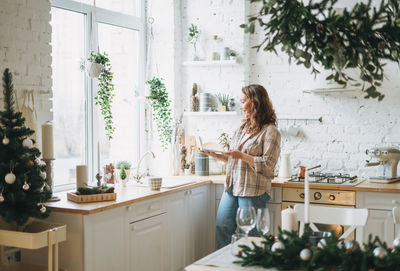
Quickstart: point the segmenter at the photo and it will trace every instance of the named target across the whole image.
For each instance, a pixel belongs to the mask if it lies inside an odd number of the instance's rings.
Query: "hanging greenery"
[[[296,232],[281,231],[280,227],[278,237],[271,236],[264,236],[261,245],[257,245],[252,241],[253,247],[239,244],[240,250],[237,256],[239,260],[234,262],[246,266],[261,266],[267,268],[275,267],[279,270],[322,270],[326,271],[339,270],[343,271],[390,270],[400,270],[400,239],[397,239],[393,242],[394,248],[388,248],[386,243],[380,241],[378,237],[373,238],[370,234],[368,243],[363,245],[362,250],[356,241],[350,240],[345,242],[336,239],[334,232],[331,235],[320,240],[317,245],[311,245],[310,240],[311,230],[306,225],[304,234],[300,238]]]
[[[383,0],[377,8],[372,7],[371,0],[366,3],[356,3],[351,10],[344,9],[339,15],[334,7],[337,0],[322,0],[317,3],[294,0],[281,1],[275,0],[262,0],[261,8],[257,14],[249,16],[248,23],[241,25],[245,32],[254,34],[257,23],[264,31],[264,40],[254,48],[277,53],[278,47],[289,56],[289,63],[293,57],[297,65],[302,65],[311,70],[314,75],[319,73],[315,65],[319,65],[332,73],[325,79],[333,80],[344,87],[350,82],[354,87],[361,84],[347,74],[348,69],[358,68],[360,72],[359,77],[362,81],[362,89],[366,94],[366,98],[377,98],[381,100],[385,97],[377,88],[381,86],[384,76],[384,60],[400,61],[400,12],[398,0]],[[250,2],[261,2],[261,0],[250,0]]]
[[[98,81],[98,85],[99,89],[96,96],[94,97],[96,104],[100,106],[100,111],[104,118],[106,134],[110,141],[115,130],[113,121],[112,110],[112,104],[114,95],[114,84],[112,83],[113,77],[113,72],[111,72],[111,66],[110,61],[106,52],[102,54],[100,53],[91,52],[90,56],[88,59],[88,61],[101,64],[103,67],[99,76]]]
[[[170,106],[171,102],[168,98],[168,93],[162,78],[152,77],[154,78],[146,82],[150,87],[150,96],[148,97],[151,101],[152,108],[155,112],[153,114],[153,118],[156,122],[162,149],[165,151],[168,147],[168,146],[172,141],[172,131],[173,133],[172,124],[172,119]]]

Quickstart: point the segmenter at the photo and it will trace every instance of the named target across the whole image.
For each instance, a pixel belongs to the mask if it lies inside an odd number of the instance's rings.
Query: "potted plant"
[[[87,72],[90,77],[94,78],[98,78],[98,85],[99,89],[96,96],[94,97],[96,105],[100,105],[100,111],[104,118],[106,134],[110,140],[115,129],[113,121],[112,110],[112,105],[113,97],[115,96],[114,91],[113,76],[113,72],[111,72],[111,67],[110,60],[107,53],[105,51],[103,54],[99,52],[96,53],[92,51],[90,55],[87,60],[89,64],[87,65]],[[85,66],[84,61],[81,64],[81,70],[85,70]]]
[[[124,160],[117,162],[116,166],[117,174],[116,173],[117,181],[120,179],[124,187],[126,184],[126,183],[129,179],[131,167],[132,166],[130,162],[125,160]],[[122,174],[126,175],[125,176],[125,178],[122,178]],[[125,185],[124,183],[125,181]]]
[[[196,61],[200,60],[197,54],[197,49],[196,44],[199,39],[200,35],[200,31],[196,25],[192,24],[191,25],[189,28],[189,31],[188,42],[192,43],[194,48],[192,60],[195,61]]]
[[[190,168],[190,164],[188,162],[185,166],[184,173],[187,177],[188,176],[191,174]]]
[[[215,95],[220,105],[218,107],[218,111],[222,112],[227,111],[228,106],[230,98],[230,95],[228,94],[219,93]]]
[[[237,58],[237,53],[235,51],[231,50],[229,54],[229,59],[232,60],[236,60]]]
[[[221,133],[221,134],[218,139],[218,143],[223,147],[225,151],[228,151],[230,148],[230,144],[231,140],[230,136],[226,133]]]
[[[150,97],[146,97],[151,101],[151,105],[154,111],[153,118],[156,123],[162,150],[165,151],[168,147],[168,146],[172,141],[172,134],[173,130],[172,125],[172,115],[170,106],[171,102],[168,98],[168,93],[162,78],[152,77],[154,78],[146,82],[150,87]]]

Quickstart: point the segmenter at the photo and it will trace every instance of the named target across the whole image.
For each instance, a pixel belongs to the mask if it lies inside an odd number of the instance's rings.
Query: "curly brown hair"
[[[253,106],[252,107],[249,118],[245,118],[242,122],[241,129],[243,129],[248,133],[254,135],[260,132],[263,126],[267,124],[272,124],[277,126],[277,119],[275,111],[271,102],[268,94],[266,90],[263,86],[256,84],[251,84],[253,85],[246,86],[242,88],[242,92],[251,102]]]

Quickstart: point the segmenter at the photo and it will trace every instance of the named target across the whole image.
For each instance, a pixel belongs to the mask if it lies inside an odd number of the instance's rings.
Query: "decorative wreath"
[[[391,60],[399,63],[400,57],[400,12],[398,0],[383,0],[378,7],[372,7],[371,0],[366,4],[357,2],[351,10],[333,8],[337,0],[322,0],[315,4],[310,0],[308,4],[298,0],[250,0],[250,3],[263,1],[260,10],[257,14],[249,16],[247,23],[240,26],[246,30],[244,32],[254,34],[256,23],[265,31],[265,39],[255,48],[277,53],[278,48],[289,55],[289,63],[294,59],[297,65],[303,65],[315,75],[320,73],[315,66],[319,65],[332,72],[326,79],[333,80],[345,88],[349,82],[354,86],[362,86],[362,91],[366,92],[365,98],[376,98],[380,101],[385,97],[377,88],[381,86],[384,76],[383,68],[385,64],[382,60]],[[346,71],[353,68],[359,68],[361,83],[347,75]]]

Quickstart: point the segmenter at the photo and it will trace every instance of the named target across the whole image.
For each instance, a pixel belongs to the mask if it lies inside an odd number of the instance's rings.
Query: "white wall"
[[[38,115],[38,124],[52,119],[51,106],[51,88],[52,84],[51,57],[51,48],[50,43],[51,37],[50,16],[50,4],[48,0],[0,0],[0,71],[2,76],[5,68],[9,68],[13,75],[13,80],[14,88],[17,92],[20,105],[22,102],[21,96],[23,90],[33,90],[35,97],[35,103]],[[0,100],[3,100],[2,87],[1,88]],[[40,135],[36,138],[40,139]]]
[[[301,164],[309,166],[321,163],[323,169],[335,172],[341,170],[354,173],[364,169],[363,165],[366,159],[365,150],[379,143],[389,144],[400,143],[400,124],[398,118],[400,114],[400,82],[398,78],[399,69],[397,64],[389,63],[384,70],[387,77],[381,89],[387,97],[380,102],[374,99],[364,99],[362,93],[319,95],[302,93],[308,89],[333,87],[325,81],[326,71],[315,79],[308,69],[294,65],[289,65],[286,56],[267,53],[249,48],[260,42],[264,34],[260,31],[248,38],[238,26],[245,20],[245,15],[255,13],[259,10],[254,6],[248,7],[245,1],[234,0],[214,1],[197,1],[181,0],[182,22],[182,52],[183,60],[190,60],[192,47],[186,40],[188,26],[194,22],[202,31],[200,45],[203,56],[208,57],[211,35],[217,33],[223,37],[223,44],[229,46],[238,51],[245,60],[243,64],[234,68],[223,68],[207,67],[203,68],[182,66],[180,95],[176,102],[180,104],[180,112],[188,108],[192,82],[198,83],[202,92],[229,92],[239,97],[241,87],[249,83],[256,83],[264,85],[269,93],[279,118],[291,118],[312,119],[322,117],[323,122],[313,121],[293,121],[279,120],[279,127],[282,131],[283,152],[291,152],[292,165]],[[240,116],[218,117],[195,117],[185,118],[185,125],[188,135],[198,133],[209,140],[214,142],[222,131],[231,132],[240,124]],[[285,132],[292,125],[300,127],[301,132],[299,137],[288,137]],[[340,7],[351,6],[353,1],[340,1]]]

